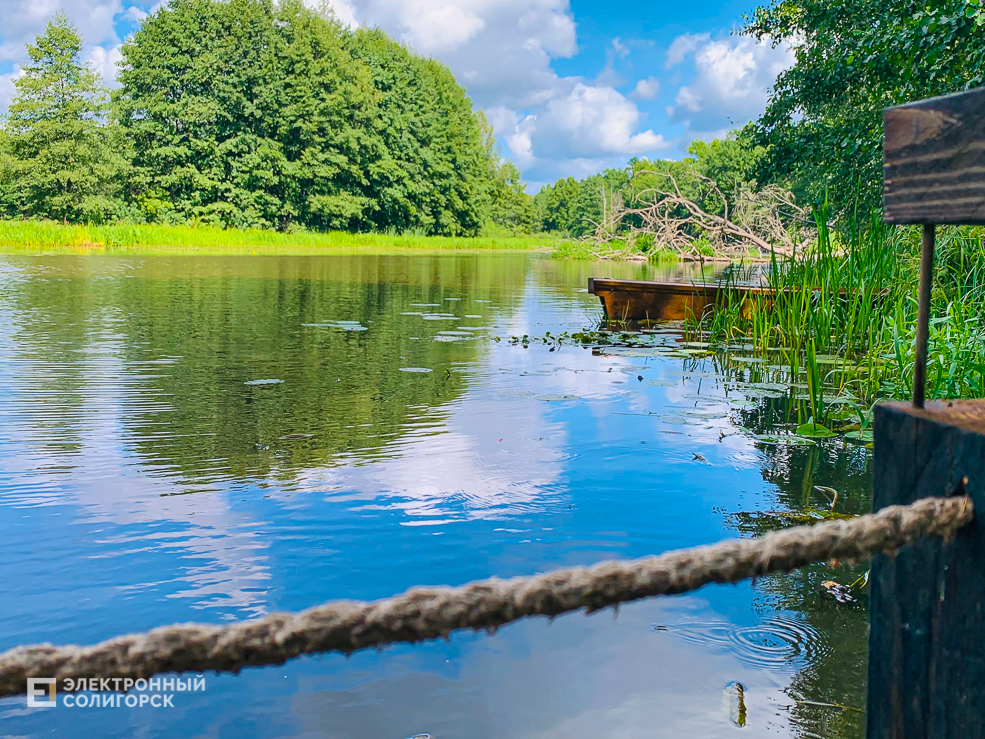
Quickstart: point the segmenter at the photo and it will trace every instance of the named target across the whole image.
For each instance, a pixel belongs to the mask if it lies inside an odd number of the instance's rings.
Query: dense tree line
[[[489,127],[445,65],[419,56],[377,30],[348,31],[328,13],[317,12],[294,0],[174,0],[148,17],[122,48],[118,90],[110,97],[98,77],[80,59],[82,38],[64,15],[56,16],[28,50],[30,62],[15,83],[17,92],[0,133],[0,212],[7,217],[44,217],[70,221],[200,222],[232,227],[403,232],[456,235],[474,235],[491,222],[518,232],[531,226],[532,199],[524,192],[517,170],[499,156]]]
[[[676,184],[684,195],[709,212],[722,213],[726,204],[718,194],[703,186],[705,178],[717,184],[721,194],[729,201],[744,187],[752,186],[753,173],[764,154],[764,148],[754,145],[747,130],[734,132],[726,138],[707,142],[696,140],[688,148],[688,156],[680,160],[666,160],[632,159],[625,169],[610,169],[583,179],[565,178],[542,188],[534,198],[538,229],[578,237],[594,234],[620,210],[652,202],[657,192],[670,189]],[[623,219],[616,230],[624,230],[632,227],[635,220],[630,216]]]

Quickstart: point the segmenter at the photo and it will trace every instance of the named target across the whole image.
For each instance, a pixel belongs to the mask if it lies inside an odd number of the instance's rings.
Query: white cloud
[[[651,76],[644,79],[639,80],[630,96],[635,99],[642,100],[654,100],[660,92],[660,81],[656,78]]]
[[[742,125],[761,114],[769,100],[769,91],[779,74],[794,62],[793,52],[786,46],[773,47],[768,40],[761,43],[746,37],[717,40],[706,40],[698,46],[691,46],[694,37],[681,37],[677,38],[671,48],[682,39],[688,38],[688,42],[680,44],[681,60],[692,53],[694,57],[695,76],[689,83],[678,90],[674,105],[667,109],[671,122],[684,123],[691,137],[718,132]]]
[[[665,147],[666,142],[651,130],[635,133],[643,117],[635,105],[619,92],[610,87],[597,87],[578,82],[566,96],[550,101],[542,114],[534,117],[537,123],[535,141],[540,152],[557,154],[556,147],[559,141],[565,141],[565,151],[575,155],[588,156],[607,154],[640,155]]]
[[[112,85],[115,84],[117,72],[117,63],[122,60],[121,45],[119,44],[107,49],[101,46],[95,46],[90,50],[86,61],[93,70],[99,74],[104,84]]]
[[[665,65],[665,67],[669,69],[682,63],[688,54],[692,53],[702,45],[710,40],[710,34],[685,34],[675,38],[668,50]]]
[[[669,147],[669,142],[651,130],[638,131],[644,117],[634,103],[613,88],[569,81],[569,91],[550,100],[539,110],[522,117],[499,110],[496,115],[494,126],[518,165],[531,171],[533,177],[545,180],[555,179],[560,176],[586,176],[606,167],[624,165],[628,157],[647,155]]]
[[[139,23],[148,17],[149,13],[136,6],[130,6],[123,14],[124,19],[134,23]]]
[[[15,94],[16,90],[14,82],[22,73],[21,68],[16,68],[13,72],[0,75],[0,111],[6,111]]]
[[[379,26],[423,54],[436,55],[450,67],[480,107],[506,106],[516,109],[540,105],[553,97],[559,78],[551,68],[551,59],[572,56],[577,50],[574,20],[566,0],[351,0],[359,23],[368,26]]]

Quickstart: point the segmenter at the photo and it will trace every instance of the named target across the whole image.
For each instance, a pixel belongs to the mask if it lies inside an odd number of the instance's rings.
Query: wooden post
[[[918,307],[918,317],[916,337],[913,389],[913,407],[919,409],[925,408],[926,371],[928,348],[930,307],[932,291],[933,265],[935,242],[935,225],[929,224],[923,227]]]
[[[985,737],[985,529],[982,516],[978,516],[949,542],[929,538],[908,546],[894,556],[878,555],[873,559],[870,577],[870,631],[868,681],[867,739],[958,739]],[[921,411],[906,403],[885,404],[876,408],[875,439],[874,511],[893,504],[908,504],[921,498],[966,492],[973,500],[977,511],[985,511],[985,401],[932,401]]]
[[[925,391],[935,224],[985,224],[985,88],[889,109],[884,113],[884,217],[887,223],[923,225],[923,232],[913,402],[881,405],[875,409],[875,463],[873,511],[894,504],[907,504],[924,497],[968,493],[976,506],[976,518],[951,540],[925,539],[903,548],[896,556],[877,555],[870,571],[870,624],[867,739],[957,739],[985,737],[985,525],[985,401],[925,401]]]

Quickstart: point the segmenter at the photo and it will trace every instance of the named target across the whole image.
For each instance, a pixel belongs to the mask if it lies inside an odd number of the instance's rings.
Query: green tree
[[[543,230],[560,232],[569,236],[578,237],[595,232],[598,225],[611,219],[612,209],[620,207],[628,201],[630,175],[628,170],[610,169],[579,181],[572,178],[564,178],[552,185],[545,185],[535,197],[535,203]]]
[[[267,0],[232,0],[222,3],[205,0],[176,0],[149,17],[122,49],[121,88],[115,99],[120,121],[134,145],[134,190],[141,205],[150,198],[154,214],[173,212],[175,217],[231,226],[274,226],[289,216],[281,195],[286,157],[275,137],[269,110],[282,100],[283,72],[276,63],[278,40],[274,31],[272,3]]]
[[[756,125],[755,142],[768,150],[757,171],[761,181],[794,180],[820,201],[828,192],[833,206],[845,212],[857,204],[863,208],[878,207],[881,178],[882,108],[981,85],[985,71],[984,15],[981,0],[776,0],[748,17],[744,33],[776,43],[791,42],[796,64],[778,77],[768,108]]]
[[[58,13],[48,24],[44,33],[27,46],[30,62],[15,81],[16,93],[6,116],[3,148],[6,152],[0,161],[0,195],[4,200],[8,214],[52,218],[69,221],[103,220],[118,210],[117,177],[122,162],[112,129],[106,125],[108,97],[96,73],[80,60],[82,40],[77,30],[63,13]]]
[[[134,161],[133,189],[147,216],[204,221],[229,226],[358,230],[408,230],[451,235],[477,233],[487,216],[489,173],[479,122],[466,95],[445,66],[415,55],[379,31],[348,32],[329,12],[309,10],[300,0],[175,0],[148,18],[123,48],[122,87],[116,98],[120,121],[133,141]]]
[[[490,162],[489,219],[495,225],[509,230],[512,234],[528,234],[537,229],[537,216],[534,204],[534,198],[526,192],[526,187],[519,170],[511,161],[497,157]]]
[[[389,156],[367,170],[378,209],[374,217],[375,226],[380,229],[415,230],[430,234],[475,235],[488,218],[490,157],[483,138],[483,120],[473,110],[471,102],[448,68],[435,60],[422,58],[378,30],[359,30],[353,38],[353,54],[369,67],[379,101],[378,129]]]

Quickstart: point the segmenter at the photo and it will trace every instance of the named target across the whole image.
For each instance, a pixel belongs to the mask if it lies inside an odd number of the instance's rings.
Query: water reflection
[[[315,258],[0,257],[0,518],[7,555],[0,560],[1,648],[40,641],[89,642],[170,622],[248,618],[278,609],[295,610],[334,598],[377,599],[419,584],[456,584],[493,575],[512,576],[615,557],[635,557],[789,525],[791,510],[807,515],[831,505],[819,487],[839,490],[839,512],[860,513],[869,503],[868,451],[829,442],[802,448],[759,443],[743,428],[762,433],[787,412],[775,397],[736,390],[759,381],[762,368],[723,367],[717,359],[516,343],[510,337],[579,331],[597,325],[602,312],[583,287],[589,275],[650,279],[650,266],[569,264],[531,255],[355,255]],[[19,736],[81,728],[91,736],[149,736],[446,736],[723,735],[862,736],[858,713],[821,704],[859,706],[864,689],[865,604],[839,605],[819,585],[826,578],[851,582],[859,568],[821,565],[788,576],[625,607],[615,621],[611,613],[516,624],[494,636],[456,635],[451,641],[342,658],[326,656],[210,680],[208,696],[189,697],[169,715],[35,715],[15,701],[0,701],[0,713]],[[736,727],[728,690],[742,684],[745,727]],[[680,348],[680,331],[663,328],[653,345]]]

